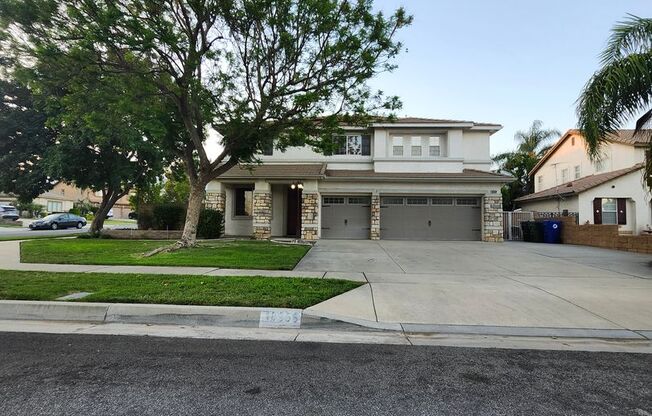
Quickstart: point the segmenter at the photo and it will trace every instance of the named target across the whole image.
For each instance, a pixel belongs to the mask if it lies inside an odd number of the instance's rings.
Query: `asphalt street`
[[[137,415],[409,415],[454,415],[467,414],[490,415],[565,415],[652,415],[652,355],[402,346],[208,340],[110,336],[0,333],[0,415],[82,415],[130,414]]]

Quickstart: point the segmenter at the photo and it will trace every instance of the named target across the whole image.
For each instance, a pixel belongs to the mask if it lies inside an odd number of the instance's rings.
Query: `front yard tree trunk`
[[[115,191],[104,191],[102,194],[102,200],[92,222],[89,230],[91,234],[98,234],[102,229],[108,213],[117,200],[125,194],[116,193]]]
[[[196,242],[197,229],[199,218],[203,205],[205,194],[205,185],[201,183],[192,184],[191,186],[187,208],[186,218],[183,231],[181,238],[177,244],[180,247],[188,247],[193,246]]]

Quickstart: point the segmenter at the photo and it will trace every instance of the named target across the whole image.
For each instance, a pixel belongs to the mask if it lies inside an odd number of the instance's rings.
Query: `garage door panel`
[[[389,197],[381,200],[381,238],[386,239],[409,240],[480,240],[481,214],[478,197],[427,197],[427,205],[410,205],[410,202],[420,204],[424,202],[417,197],[410,196],[403,199],[401,205],[398,197]],[[391,204],[382,204],[382,202],[394,202]]]
[[[343,239],[368,239],[370,232],[370,197],[348,196],[324,196],[322,199],[322,207],[321,211],[322,219],[322,238]]]

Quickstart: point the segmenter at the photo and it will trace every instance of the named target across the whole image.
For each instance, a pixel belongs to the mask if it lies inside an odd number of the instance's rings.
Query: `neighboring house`
[[[79,201],[85,201],[98,206],[101,201],[101,192],[94,192],[89,189],[81,189],[63,182],[59,182],[50,190],[40,195],[32,201],[35,203],[44,206],[46,213],[67,212],[72,209],[75,203]],[[128,196],[125,196],[116,202],[113,207],[113,218],[127,218],[130,211]]]
[[[495,124],[420,118],[402,118],[392,122],[384,121],[372,123],[366,128],[346,128],[346,135],[334,138],[342,143],[334,155],[324,155],[306,147],[292,147],[283,152],[271,148],[260,157],[262,165],[234,167],[207,186],[206,205],[225,211],[225,234],[230,235],[253,235],[257,238],[289,236],[309,240],[321,238],[348,239],[457,240],[502,241],[501,186],[514,178],[490,172],[490,136],[503,127]]]
[[[652,222],[651,196],[648,192],[643,173],[648,143],[644,139],[633,137],[633,130],[622,130],[616,135],[610,136],[603,147],[601,160],[595,163],[591,161],[586,151],[586,142],[578,130],[568,130],[533,169],[531,175],[534,181],[535,192],[517,199],[517,203],[523,210],[543,212],[561,212],[565,210],[579,213],[579,223],[606,224],[618,224],[621,232],[637,234]]]

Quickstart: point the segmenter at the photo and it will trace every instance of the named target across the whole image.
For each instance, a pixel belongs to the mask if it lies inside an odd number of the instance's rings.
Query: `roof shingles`
[[[587,176],[558,186],[534,193],[518,198],[514,201],[521,202],[545,199],[549,199],[561,196],[575,195],[605,183],[609,181],[641,169],[644,165],[641,163],[628,168],[618,170],[595,175]]]

